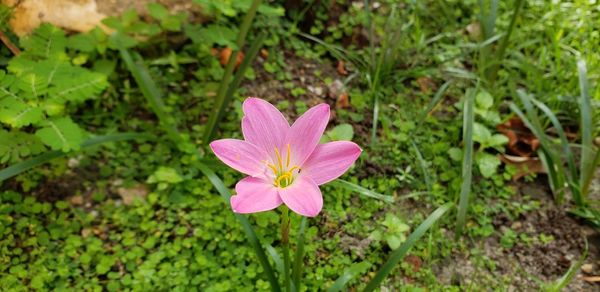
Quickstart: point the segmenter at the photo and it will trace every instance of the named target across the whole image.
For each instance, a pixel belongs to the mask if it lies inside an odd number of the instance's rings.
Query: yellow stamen
[[[291,153],[290,145],[288,142],[287,147],[287,155],[286,168],[289,167],[290,161],[290,155],[291,157],[290,153]]]
[[[275,152],[278,160],[279,170],[283,170],[283,168],[281,156],[278,149],[277,148],[276,146],[275,148]]]
[[[281,182],[284,178],[286,183],[285,186],[289,185],[291,177],[291,173],[287,172],[277,178],[275,182],[275,186],[280,187],[282,186]]]

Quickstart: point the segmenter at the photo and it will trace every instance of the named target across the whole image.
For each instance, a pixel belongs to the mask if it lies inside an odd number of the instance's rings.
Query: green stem
[[[245,16],[241,25],[239,33],[237,37],[236,44],[237,47],[230,57],[220,84],[215,102],[214,109],[211,114],[207,123],[203,139],[204,146],[209,143],[215,132],[219,122],[223,117],[226,107],[229,105],[231,97],[226,95],[230,86],[230,81],[232,77],[237,57],[245,42],[247,34],[250,28],[255,15],[262,0],[253,0],[252,5]]]
[[[305,234],[305,230],[307,223],[307,217],[302,217],[299,230],[297,237],[297,243],[295,256],[294,261],[294,265],[292,269],[292,280],[296,291],[300,291],[300,287],[301,283],[300,280],[302,273],[304,250]]]
[[[286,291],[291,292],[290,281],[290,273],[289,275],[290,267],[289,242],[289,229],[290,225],[289,214],[289,210],[286,206],[282,206],[282,210],[281,219],[282,217],[281,226],[281,237],[283,250],[284,260],[284,284]]]

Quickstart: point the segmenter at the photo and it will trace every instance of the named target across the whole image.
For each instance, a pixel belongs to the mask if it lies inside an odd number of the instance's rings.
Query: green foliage
[[[107,86],[107,77],[103,74],[91,71],[85,68],[72,65],[66,51],[67,40],[63,31],[50,25],[45,24],[41,26],[28,37],[23,39],[21,43],[24,48],[24,52],[21,56],[13,58],[8,65],[8,72],[0,70],[0,122],[9,127],[12,131],[3,133],[14,139],[1,139],[0,154],[3,162],[13,162],[41,152],[40,142],[52,149],[66,151],[77,150],[85,135],[81,127],[69,118],[67,107],[71,105],[79,105],[86,101],[97,97]]]

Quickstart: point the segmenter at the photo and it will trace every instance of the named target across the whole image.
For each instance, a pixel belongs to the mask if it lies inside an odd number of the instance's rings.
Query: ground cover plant
[[[97,26],[77,32],[61,23],[40,23],[29,33],[16,35],[10,24],[23,15],[24,4],[7,2],[0,7],[0,276],[1,291],[456,291],[594,291],[600,288],[600,110],[599,70],[600,10],[594,1],[475,0],[469,1],[283,1],[228,1],[196,0],[124,3],[102,8],[107,15]]]

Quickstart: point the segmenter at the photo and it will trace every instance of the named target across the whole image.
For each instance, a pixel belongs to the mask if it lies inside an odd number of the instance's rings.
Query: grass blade
[[[372,264],[366,261],[362,261],[364,262],[356,263],[352,264],[350,267],[345,269],[344,272],[334,283],[327,291],[330,292],[335,292],[344,291],[345,286],[349,281],[358,276],[366,271],[370,268]]]
[[[543,291],[554,292],[558,292],[563,291],[566,287],[573,279],[583,264],[587,257],[588,251],[587,240],[584,252],[580,257],[577,262],[574,263],[564,275],[553,283],[549,285],[543,285]]]
[[[42,164],[46,163],[56,158],[72,154],[75,152],[50,151],[45,153],[18,163],[1,170],[0,173],[0,183],[7,179],[22,173]],[[95,146],[105,143],[139,139],[150,139],[154,137],[150,135],[142,133],[117,133],[103,136],[99,136],[88,139],[81,144],[81,149],[89,148]]]
[[[299,230],[297,237],[298,238],[297,243],[296,250],[294,258],[294,264],[292,270],[292,280],[295,287],[297,291],[300,291],[301,281],[300,281],[302,273],[304,253],[305,231],[307,223],[307,218],[303,216],[302,217]]]
[[[284,270],[284,266],[283,261],[275,249],[272,245],[266,245],[266,250],[269,255],[273,261],[276,269],[279,274],[283,274]]]
[[[448,88],[452,83],[451,79],[450,81],[445,82],[437,91],[425,110],[421,115],[420,119],[420,123],[426,119],[427,117],[437,106],[444,95],[444,94]]]
[[[393,269],[408,252],[425,233],[453,206],[453,203],[446,203],[438,208],[426,218],[426,220],[417,227],[414,232],[412,232],[404,243],[392,253],[388,260],[381,268],[374,277],[368,284],[364,291],[367,292],[373,291],[378,288],[383,280],[391,273]]]
[[[411,139],[411,143],[415,151],[419,165],[423,174],[424,179],[427,187],[428,192],[430,193],[432,192],[432,188],[433,186],[430,178],[429,173],[427,170],[427,165],[419,149],[414,140],[415,139]]]
[[[254,249],[259,261],[263,268],[273,291],[281,291],[277,278],[269,261],[262,247],[258,238],[246,216],[234,213],[235,216],[241,224],[245,232],[250,244]],[[217,176],[213,170],[203,163],[197,160],[194,164],[209,180],[224,200],[229,203],[231,195],[228,188],[223,183],[221,179]]]
[[[557,132],[559,136],[561,143],[563,154],[566,155],[567,163],[570,173],[567,177],[575,202],[582,202],[581,191],[577,181],[578,176],[574,156],[563,128],[558,119],[546,105],[532,98],[533,105],[534,103],[548,118]]]
[[[237,57],[241,49],[243,48],[247,34],[252,24],[254,17],[261,2],[261,0],[253,0],[251,5],[242,22],[239,33],[237,37],[236,44],[237,47],[230,57],[225,69],[225,72],[219,86],[217,95],[215,99],[214,109],[211,114],[206,125],[203,139],[203,143],[206,145],[212,138],[225,111],[229,105],[227,96],[230,86],[230,81],[234,70]]]
[[[457,213],[456,237],[461,236],[466,221],[469,198],[471,191],[472,172],[473,162],[473,137],[474,115],[474,102],[476,91],[475,89],[469,89],[466,95],[467,97],[464,104],[463,115],[463,142],[464,148],[463,152],[464,154],[462,164],[462,182],[459,200],[458,212]]]
[[[580,104],[581,123],[580,125],[582,150],[581,155],[580,175],[581,174],[579,186],[582,188],[582,200],[585,200],[590,182],[595,174],[593,135],[593,123],[592,108],[589,93],[589,87],[587,77],[586,61],[579,60],[577,64],[579,78],[580,92],[581,90],[579,106]]]
[[[176,141],[180,141],[180,139],[177,128],[175,125],[175,121],[169,116],[165,110],[165,106],[162,100],[161,93],[147,70],[144,66],[142,60],[136,63],[127,49],[123,47],[119,40],[118,33],[116,33],[111,36],[117,45],[122,59],[125,63],[126,66],[134,78],[151,109],[158,118],[161,125],[171,140]]]
[[[348,190],[356,192],[362,195],[380,200],[384,201],[388,203],[393,203],[394,201],[393,197],[388,195],[384,195],[370,190],[362,187],[358,185],[341,179],[338,179],[330,183],[333,186],[344,188]]]

